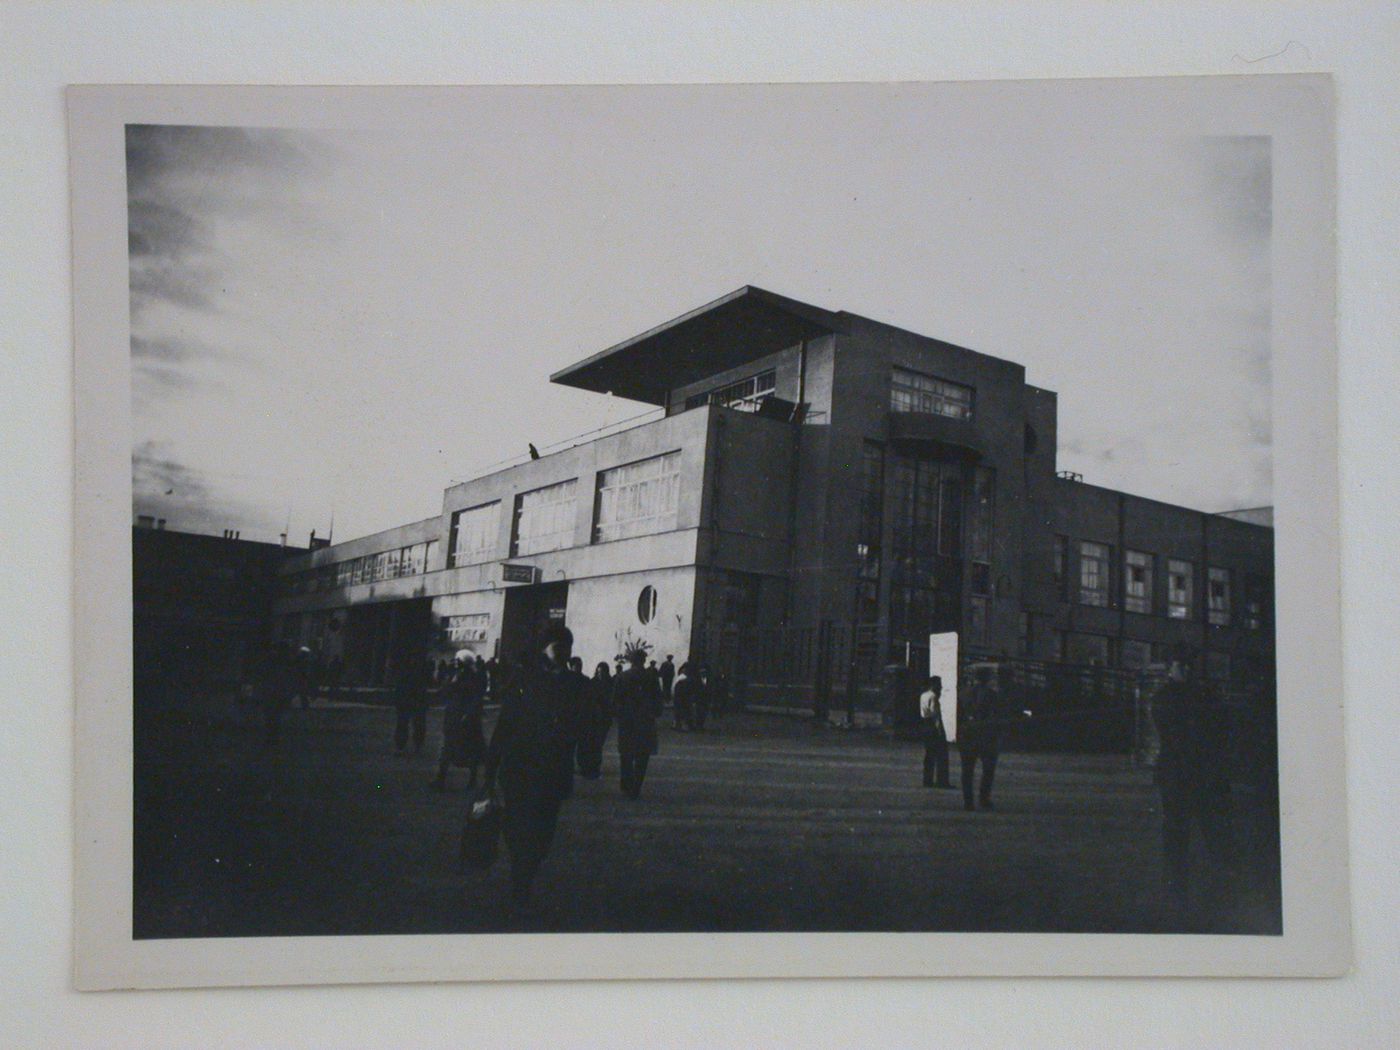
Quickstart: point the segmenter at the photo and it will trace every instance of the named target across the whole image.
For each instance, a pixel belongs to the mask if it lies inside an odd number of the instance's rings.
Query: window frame
[[[899,365],[894,365],[891,372],[889,407],[890,412],[928,414],[968,422],[975,418],[976,387]]]

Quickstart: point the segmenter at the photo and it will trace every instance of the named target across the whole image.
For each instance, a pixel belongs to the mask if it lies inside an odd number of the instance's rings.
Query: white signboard
[[[941,708],[947,739],[951,742],[956,740],[958,675],[958,635],[955,631],[929,635],[929,674],[939,676],[942,681]]]

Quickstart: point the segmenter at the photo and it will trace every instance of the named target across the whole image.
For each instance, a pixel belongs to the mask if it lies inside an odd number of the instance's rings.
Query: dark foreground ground
[[[994,812],[964,812],[959,793],[920,787],[921,748],[872,730],[818,730],[796,717],[731,714],[700,735],[663,731],[640,802],[620,795],[611,738],[602,781],[578,781],[537,884],[537,909],[526,917],[509,910],[504,856],[488,873],[458,873],[456,862],[465,773],[454,770],[451,794],[430,792],[441,714],[430,713],[428,746],[418,758],[392,754],[393,712],[387,708],[323,704],[287,715],[283,740],[269,749],[259,742],[255,716],[230,704],[144,720],[137,733],[135,936],[170,937],[533,931],[813,931],[1278,932],[1277,878],[1246,793],[1236,792],[1242,868],[1232,879],[1210,872],[1203,856],[1195,858],[1196,886],[1187,909],[1171,908],[1162,893],[1158,805],[1150,771],[1132,768],[1125,757],[1003,754],[998,771]]]

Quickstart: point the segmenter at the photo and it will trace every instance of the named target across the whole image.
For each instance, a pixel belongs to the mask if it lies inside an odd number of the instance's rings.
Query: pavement
[[[504,856],[486,873],[457,870],[458,837],[465,808],[464,771],[453,770],[448,794],[428,790],[436,763],[441,713],[430,712],[428,744],[419,755],[392,752],[393,710],[352,701],[288,711],[279,744],[263,746],[256,711],[230,703],[199,703],[140,720],[137,735],[134,926],[137,938],[450,932],[797,931],[1277,932],[1280,921],[1275,853],[1247,794],[1237,793],[1237,834],[1245,860],[1235,873],[1213,872],[1202,854],[1194,857],[1194,888],[1186,905],[1173,904],[1162,889],[1158,800],[1150,773],[1120,756],[1003,753],[991,811],[966,812],[959,791],[921,787],[922,748],[877,730],[816,727],[810,720],[770,713],[730,714],[699,733],[677,733],[665,720],[640,801],[620,794],[613,738],[609,739],[602,780],[578,780],[526,912],[510,908]]]

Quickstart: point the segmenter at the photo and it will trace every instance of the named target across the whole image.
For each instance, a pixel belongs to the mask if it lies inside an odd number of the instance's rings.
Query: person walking
[[[667,654],[658,669],[659,678],[664,701],[671,699],[673,685],[676,675],[676,667],[672,654]]]
[[[629,665],[617,678],[614,689],[614,701],[618,732],[617,744],[621,770],[620,786],[624,794],[633,799],[639,798],[650,757],[658,751],[656,721],[662,712],[660,692],[646,667],[644,650],[636,649],[626,654]]]
[[[1184,647],[1175,652],[1168,679],[1152,699],[1152,713],[1161,743],[1155,772],[1162,802],[1162,829],[1166,887],[1175,904],[1184,905],[1188,898],[1192,826],[1199,828],[1210,864],[1221,874],[1234,869],[1231,784],[1226,764],[1231,751],[1227,714],[1216,690],[1198,675],[1191,650]]]
[[[394,696],[396,715],[394,742],[396,754],[405,754],[411,732],[414,755],[422,752],[426,735],[426,716],[429,703],[428,689],[432,671],[432,662],[420,651],[410,651],[404,655],[395,675]]]
[[[670,690],[670,698],[672,705],[672,714],[673,728],[679,731],[687,731],[693,728],[694,718],[693,700],[694,696],[694,684],[691,665],[687,662],[682,664]],[[665,691],[663,691],[663,702],[665,698]]]
[[[545,630],[543,655],[534,666],[522,669],[519,686],[505,701],[487,749],[484,786],[489,793],[499,791],[502,807],[502,836],[509,852],[512,901],[518,907],[528,906],[532,882],[550,847],[565,794],[565,782],[560,772],[572,760],[583,703],[575,675],[569,673],[568,662],[572,652],[573,633],[560,623]]]
[[[440,692],[444,700],[442,745],[436,777],[429,784],[436,791],[446,791],[448,770],[451,765],[468,769],[467,789],[473,788],[485,750],[485,743],[482,720],[485,694],[485,682],[470,654],[464,650],[458,656],[446,682]]]
[[[692,686],[691,708],[692,712],[691,726],[694,731],[703,731],[711,709],[710,684],[708,670],[704,665],[693,665],[691,678]]]
[[[924,742],[923,779],[923,787],[951,788],[949,772],[949,748],[941,704],[942,682],[941,677],[935,675],[928,679],[927,689],[920,696],[921,735]]]
[[[604,746],[612,725],[612,696],[614,679],[608,662],[598,662],[585,691],[584,720],[576,752],[576,767],[579,775],[586,779],[593,780],[600,779]]]
[[[279,644],[272,647],[266,654],[257,672],[255,686],[263,717],[263,743],[268,746],[275,745],[280,740],[282,713],[290,706],[296,687],[292,658],[285,646]]]
[[[988,811],[994,808],[991,796],[999,752],[1000,716],[1000,698],[989,667],[979,667],[976,672],[974,684],[958,700],[958,741],[961,769],[961,784],[965,809],[971,811],[978,807]],[[976,804],[974,804],[974,777],[979,759],[982,765]]]

